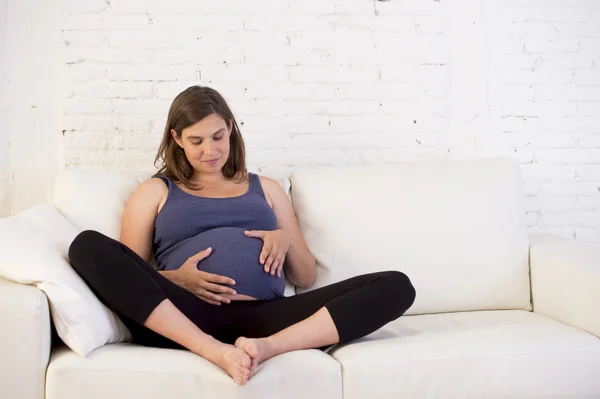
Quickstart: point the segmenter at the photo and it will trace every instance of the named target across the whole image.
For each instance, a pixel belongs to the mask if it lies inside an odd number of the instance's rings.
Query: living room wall
[[[9,1],[9,37],[15,38],[9,47],[27,48],[8,60],[8,70],[19,84],[12,92],[10,171],[16,176],[10,209],[15,212],[47,197],[57,168],[69,166],[151,170],[171,99],[188,85],[203,84],[217,88],[230,102],[247,143],[249,169],[263,174],[287,175],[294,167],[307,164],[340,165],[470,158],[488,156],[512,156],[520,162],[526,183],[528,224],[532,232],[551,232],[600,245],[600,8],[598,2],[587,0],[513,0],[419,1],[326,0],[296,1],[268,0],[246,1],[68,0],[47,4],[39,0]],[[36,19],[34,15],[44,12],[50,19]]]

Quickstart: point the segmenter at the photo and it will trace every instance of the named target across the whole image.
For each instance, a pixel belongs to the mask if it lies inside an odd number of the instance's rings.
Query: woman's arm
[[[121,228],[120,241],[131,249],[147,262],[149,262],[152,246],[154,223],[157,215],[159,207],[165,198],[168,192],[166,185],[159,178],[153,178],[144,182],[138,186],[126,204],[123,215]]]
[[[288,233],[290,240],[290,246],[286,256],[285,271],[288,278],[292,283],[302,288],[309,288],[314,284],[316,277],[316,262],[305,241],[299,229],[294,210],[288,197],[282,187],[274,180],[264,176],[260,176],[260,182],[276,216],[279,228],[284,230]]]

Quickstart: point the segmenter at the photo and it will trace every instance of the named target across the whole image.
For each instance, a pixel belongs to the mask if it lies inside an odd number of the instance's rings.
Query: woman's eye
[[[196,145],[200,145],[201,143],[201,141],[196,141],[198,142],[193,142],[192,144]]]
[[[215,137],[214,140],[217,141],[221,140],[223,136],[218,136],[220,137]]]

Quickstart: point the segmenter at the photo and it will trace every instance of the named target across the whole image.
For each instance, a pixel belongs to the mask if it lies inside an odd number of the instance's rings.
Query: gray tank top
[[[264,242],[260,239],[244,236],[244,230],[274,230],[278,228],[276,217],[266,200],[257,174],[249,173],[249,189],[244,195],[228,198],[217,198],[201,197],[185,192],[167,177],[159,176],[168,186],[168,195],[166,201],[156,218],[154,228],[154,243],[157,263],[159,270],[177,270],[191,256],[211,246],[213,250],[209,256],[198,263],[199,270],[229,277],[236,281],[234,288],[238,294],[244,294],[263,300],[279,298],[284,296],[285,284],[283,272],[282,277],[272,276],[264,271],[264,266],[260,264],[259,257]]]

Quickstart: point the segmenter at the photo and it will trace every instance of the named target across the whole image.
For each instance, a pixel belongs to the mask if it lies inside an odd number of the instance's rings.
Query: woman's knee
[[[385,284],[389,287],[390,303],[398,302],[399,297],[402,299],[401,304],[408,309],[414,302],[416,298],[416,290],[409,277],[405,273],[398,271],[387,271],[383,277],[387,284]]]
[[[86,256],[90,256],[99,248],[100,248],[107,237],[98,231],[92,230],[84,230],[77,235],[71,243],[69,247],[68,254],[69,259],[72,265],[78,264],[85,259]]]

